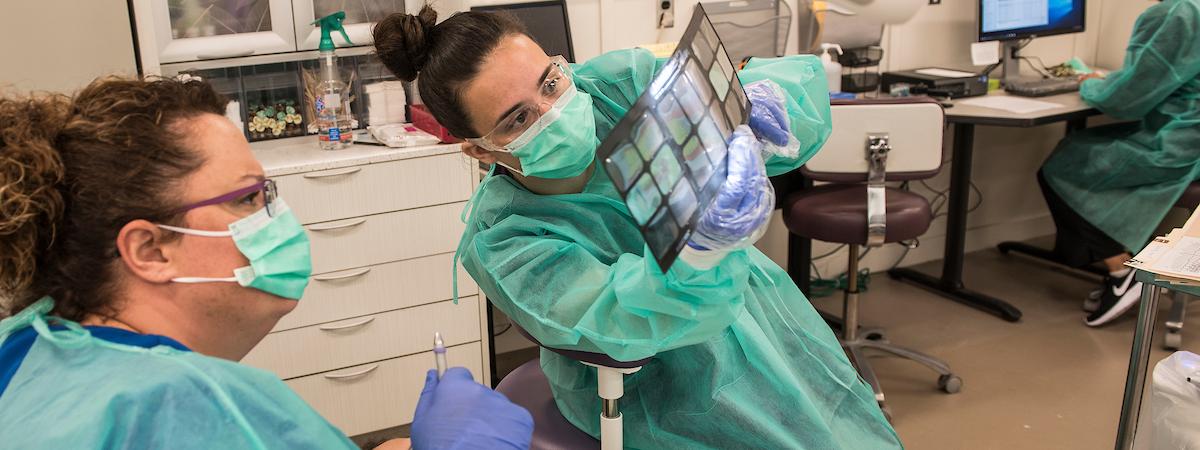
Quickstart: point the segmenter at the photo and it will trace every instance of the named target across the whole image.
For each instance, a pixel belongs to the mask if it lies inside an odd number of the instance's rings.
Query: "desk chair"
[[[1172,296],[1173,303],[1170,313],[1165,321],[1165,332],[1164,347],[1169,350],[1178,350],[1182,341],[1182,329],[1186,314],[1186,307],[1192,296],[1179,292],[1174,292]],[[1001,253],[1006,254],[1013,252],[1020,253],[1044,261],[1059,265],[1064,265],[1053,251],[1044,249],[1020,242],[1002,242],[997,247]],[[1200,181],[1195,181],[1187,187],[1185,191],[1177,201],[1173,207],[1194,211],[1200,206]],[[1086,267],[1084,271],[1103,276],[1107,275],[1107,271],[1098,267]]]
[[[925,354],[889,343],[881,331],[859,332],[858,291],[858,263],[860,248],[914,240],[927,230],[932,220],[930,203],[923,197],[905,190],[887,187],[884,182],[920,180],[933,177],[939,172],[942,161],[944,112],[939,103],[931,99],[905,98],[901,99],[838,101],[832,105],[833,133],[823,149],[802,168],[804,175],[814,181],[830,183],[792,193],[783,203],[784,219],[791,233],[806,238],[849,245],[848,284],[844,292],[842,344],[861,375],[872,387],[886,415],[890,416],[879,381],[862,352],[866,349],[879,350],[923,364],[939,374],[938,387],[948,393],[957,393],[963,381],[953,373],[945,362]]]
[[[554,400],[548,380],[541,369],[539,360],[535,359],[523,364],[505,377],[495,389],[529,411],[534,421],[534,429],[530,450],[590,449],[619,450],[623,448],[622,416],[619,410],[619,400],[624,394],[624,376],[635,373],[648,363],[650,359],[628,362],[617,361],[603,354],[557,349],[544,346],[524,330],[518,327],[520,333],[541,347],[597,369],[599,394],[602,402],[601,425],[601,437],[599,441],[574,426],[563,417]]]

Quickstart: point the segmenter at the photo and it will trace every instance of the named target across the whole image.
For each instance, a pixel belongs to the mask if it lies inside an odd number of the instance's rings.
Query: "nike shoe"
[[[1086,312],[1090,313],[1095,312],[1099,307],[1101,297],[1105,289],[1101,288],[1102,289],[1096,289],[1090,292],[1082,305],[1082,309]],[[1107,286],[1106,282],[1105,286]]]
[[[1088,316],[1085,322],[1088,326],[1097,327],[1109,323],[1128,311],[1140,301],[1142,283],[1135,280],[1136,271],[1131,269],[1125,277],[1110,277],[1106,279],[1104,289],[1101,295],[1098,308]]]

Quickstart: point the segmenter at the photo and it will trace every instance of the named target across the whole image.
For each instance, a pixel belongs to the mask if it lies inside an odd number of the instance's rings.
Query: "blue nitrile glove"
[[[696,225],[696,229],[682,255],[683,259],[694,267],[704,269],[714,267],[728,252],[751,245],[760,238],[765,231],[775,206],[774,190],[767,177],[764,163],[760,154],[763,145],[754,135],[749,127],[743,125],[736,128],[728,144],[727,164],[728,176],[712,204],[706,210]]]
[[[777,84],[770,80],[762,80],[745,86],[745,91],[750,102],[749,123],[750,127],[758,138],[763,141],[765,145],[764,149],[765,155],[777,155],[789,158],[798,158],[800,143],[790,131],[790,120],[787,114],[786,104],[788,100],[787,93]]]
[[[447,369],[440,381],[434,369],[428,372],[425,385],[416,408],[411,431],[412,445],[415,450],[474,449],[515,449],[526,450],[530,447],[533,428],[532,416],[525,409],[509,401],[505,396],[474,381],[469,370],[461,367]]]

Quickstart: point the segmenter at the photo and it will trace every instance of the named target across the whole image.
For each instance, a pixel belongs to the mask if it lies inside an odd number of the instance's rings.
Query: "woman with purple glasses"
[[[0,351],[0,448],[357,448],[345,435],[320,416],[273,374],[237,364],[301,298],[312,270],[307,235],[253,155],[241,131],[223,117],[226,101],[202,82],[101,79],[72,96],[0,97],[0,318]],[[426,382],[413,430],[416,448],[523,448],[533,429],[528,413],[472,380],[466,369],[457,368]],[[410,448],[409,440],[392,440],[382,448]]]

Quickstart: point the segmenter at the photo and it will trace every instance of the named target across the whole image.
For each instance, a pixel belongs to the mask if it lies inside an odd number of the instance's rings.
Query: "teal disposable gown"
[[[1136,23],[1123,68],[1104,78],[1083,82],[1080,93],[1085,101],[1106,114],[1121,119],[1137,119],[1137,123],[1121,124],[1082,131],[1068,136],[1044,165],[1043,172],[1049,184],[1060,197],[1086,220],[1132,251],[1140,250],[1169,210],[1190,183],[1200,178],[1200,0],[1167,0],[1146,10]]]
[[[47,298],[20,313],[0,322],[0,350],[7,341],[37,333],[14,374],[0,373],[0,381],[11,378],[0,394],[0,448],[10,449],[152,449],[358,449],[347,437],[313,410],[274,374],[232,362],[187,351],[182,345],[156,345],[147,347],[119,343],[95,337],[90,330],[72,322],[47,316],[53,302]]]
[[[490,176],[480,187],[460,247],[463,264],[489,298],[499,308],[546,346],[606,354],[618,360],[654,359],[639,372],[627,378],[622,403],[626,446],[653,449],[738,448],[789,449],[881,449],[901,447],[897,436],[877,406],[872,390],[860,380],[832,332],[784,271],[755,248],[734,251],[713,270],[698,270],[679,260],[664,275],[651,257],[634,221],[602,169],[598,168],[582,194],[547,196],[533,194],[507,176]],[[793,131],[803,146],[800,160],[769,159],[767,168],[772,176],[795,169],[820,148],[830,131],[829,101],[822,68],[815,56],[752,61],[740,74],[744,84],[769,77],[784,87],[794,100],[788,105]],[[639,96],[655,71],[655,59],[645,49],[607,53],[575,68],[577,87],[594,97],[598,136],[606,136]],[[595,370],[546,350],[540,356],[559,408],[572,424],[598,437],[600,412]]]

